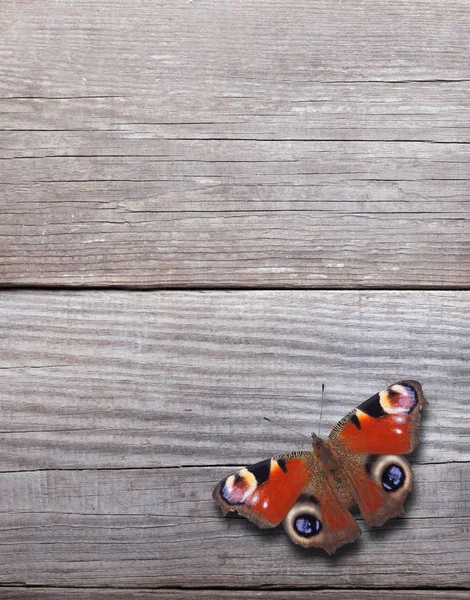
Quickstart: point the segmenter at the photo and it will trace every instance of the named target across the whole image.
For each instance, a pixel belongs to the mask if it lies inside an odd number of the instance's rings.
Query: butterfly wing
[[[423,394],[421,385],[416,381],[409,380],[396,383],[370,398],[346,415],[333,429],[328,438],[330,446],[343,446],[351,452],[381,454],[408,454],[417,447],[419,441],[418,430],[421,408],[428,403]]]
[[[348,509],[355,503],[350,497],[345,497],[333,492],[335,488],[333,476],[317,465],[304,491],[287,515],[284,521],[284,528],[293,542],[304,547],[315,547],[322,548],[331,555],[339,546],[354,541],[362,531]]]
[[[222,480],[215,488],[213,492],[213,498],[218,502],[224,515],[233,510],[263,528],[275,527],[282,521],[305,487],[310,477],[315,460],[313,452],[297,452],[275,457],[246,467]]]
[[[284,519],[284,527],[292,541],[304,547],[321,547],[331,554],[341,545],[355,539],[360,532],[358,525],[345,506],[341,504],[333,492],[326,473],[313,452],[298,452],[276,457],[246,467],[222,480],[214,489],[213,496],[220,506],[224,515],[233,510],[263,528],[275,527]]]
[[[418,433],[421,409],[427,402],[423,394],[421,385],[417,381],[407,380],[399,382],[370,398],[348,414],[334,427],[328,439],[329,446],[349,481],[356,501],[365,520],[370,525],[380,525],[391,517],[403,514],[404,501],[412,486],[413,476],[409,463],[399,455],[408,453],[415,449],[419,442]]]

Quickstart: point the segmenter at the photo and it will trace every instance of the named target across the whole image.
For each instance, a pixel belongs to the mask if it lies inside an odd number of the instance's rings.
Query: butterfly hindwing
[[[331,479],[318,465],[302,495],[293,506],[284,520],[284,528],[293,542],[304,547],[320,547],[330,554],[334,553],[339,546],[355,540],[361,532],[360,528],[348,509],[354,504],[351,498],[343,498],[343,502],[339,501],[338,496],[332,491]]]
[[[274,457],[246,467],[222,480],[215,488],[213,494],[214,499],[218,502],[224,514],[233,510],[263,528],[275,527],[282,521],[303,490],[309,480],[315,459],[312,452],[295,452],[290,454]]]
[[[379,526],[389,519],[393,517],[402,515],[404,510],[404,502],[412,487],[413,475],[410,465],[404,457],[399,455],[368,455],[350,454],[343,457],[342,470],[348,480],[352,495],[366,523],[371,526]]]

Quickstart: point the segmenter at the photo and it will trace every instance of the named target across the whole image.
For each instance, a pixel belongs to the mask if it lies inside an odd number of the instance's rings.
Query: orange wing
[[[221,481],[214,490],[213,497],[219,504],[224,514],[230,511],[235,511],[263,528],[275,527],[284,519],[284,527],[292,541],[304,547],[321,547],[331,554],[341,545],[354,540],[361,533],[358,524],[332,490],[326,472],[312,452],[297,452],[291,454],[272,458],[244,468]]]
[[[342,465],[345,475],[349,480],[355,499],[366,522],[370,525],[377,526],[394,516],[402,515],[404,501],[412,486],[413,476],[409,463],[398,455],[410,453],[419,444],[418,431],[421,409],[427,402],[423,395],[421,385],[417,381],[407,380],[399,382],[370,398],[346,415],[333,429],[328,439],[331,450],[338,461]]]
[[[343,498],[334,492],[332,486],[333,481],[332,474],[327,472],[319,463],[312,477],[300,497],[290,510],[284,520],[284,528],[293,542],[305,548],[310,547],[322,548],[331,555],[342,545],[354,541],[362,531],[348,509],[351,504],[348,498]]]
[[[394,384],[385,390],[370,398],[346,415],[333,429],[328,438],[329,443],[332,448],[339,447],[351,452],[374,454],[408,454],[418,445],[418,430],[421,409],[427,402],[423,395],[421,384],[416,381],[406,380]]]
[[[213,497],[219,504],[224,515],[233,510],[263,528],[275,527],[282,521],[305,487],[311,475],[312,469],[316,460],[312,452],[296,452],[290,454],[274,457],[246,467],[222,480],[214,489]]]

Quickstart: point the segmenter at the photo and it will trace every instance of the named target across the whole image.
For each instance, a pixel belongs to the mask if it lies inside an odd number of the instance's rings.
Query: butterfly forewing
[[[311,476],[311,472],[315,462],[315,458],[313,452],[295,452],[290,454],[277,456],[246,467],[222,480],[214,489],[213,496],[225,514],[230,511],[234,511],[254,522],[260,527],[267,528],[276,526],[283,520],[287,513],[301,493]]]
[[[328,439],[331,447],[340,446],[346,451],[359,453],[382,454],[406,454],[414,450],[418,443],[418,430],[421,409],[427,402],[423,394],[421,385],[417,382],[412,380],[405,380],[397,383],[370,398],[346,415],[333,429]]]

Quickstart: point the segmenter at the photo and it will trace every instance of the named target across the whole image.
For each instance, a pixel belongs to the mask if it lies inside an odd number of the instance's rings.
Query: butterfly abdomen
[[[313,444],[314,454],[316,458],[325,470],[333,472],[338,470],[339,466],[337,461],[330,449],[328,443],[318,437],[313,440],[312,446]]]

